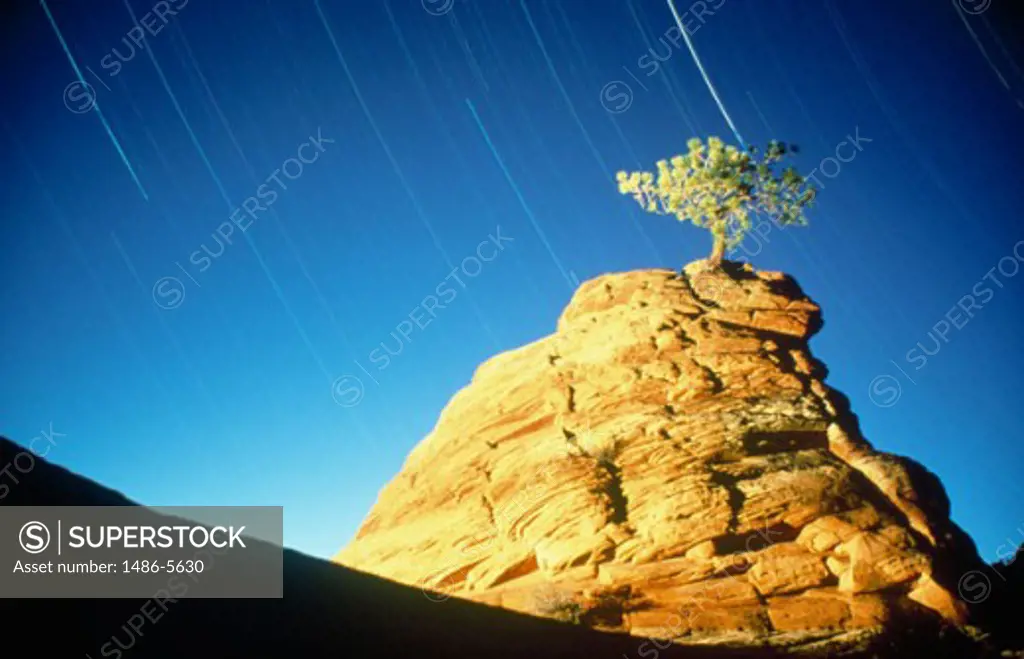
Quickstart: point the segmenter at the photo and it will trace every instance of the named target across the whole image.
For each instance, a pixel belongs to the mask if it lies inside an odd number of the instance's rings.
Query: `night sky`
[[[974,537],[985,559],[1005,556],[1024,539],[1024,447],[1019,426],[1024,360],[1019,333],[1024,303],[1021,154],[1024,143],[1024,58],[1008,0],[790,1],[676,0],[681,20],[723,104],[717,105],[663,0],[271,0],[53,1],[7,3],[0,42],[0,202],[5,259],[0,298],[0,432],[25,444],[45,431],[53,440],[47,458],[153,505],[285,505],[287,544],[326,557],[346,543],[380,490],[482,360],[550,333],[577,283],[607,272],[682,265],[709,253],[707,233],[646,213],[615,189],[614,175],[685,151],[688,138],[715,135],[736,143],[722,108],[751,145],[779,139],[802,147],[794,163],[822,184],[809,226],[750,237],[736,257],[792,274],[824,309],[825,325],[811,349],[830,369],[828,383],[849,396],[866,437],[882,450],[911,456],[941,476],[953,503],[953,518]]]

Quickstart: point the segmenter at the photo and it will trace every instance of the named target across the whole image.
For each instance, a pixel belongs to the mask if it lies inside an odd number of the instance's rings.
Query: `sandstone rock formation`
[[[399,475],[386,486],[353,542],[335,557],[342,564],[429,590],[433,598],[457,597],[630,634],[691,643],[768,643],[800,645],[864,637],[907,614],[962,624],[969,614],[956,594],[956,579],[965,564],[978,560],[972,542],[949,520],[949,503],[937,479],[914,462],[877,451],[862,438],[844,397],[824,385],[825,368],[810,355],[807,340],[822,327],[820,310],[788,276],[729,263],[724,273],[697,262],[680,272],[649,270],[601,276],[580,286],[551,336],[487,360],[444,410],[433,432],[412,451]]]

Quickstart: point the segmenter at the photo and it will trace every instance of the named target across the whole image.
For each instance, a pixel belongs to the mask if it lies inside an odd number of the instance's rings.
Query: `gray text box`
[[[164,507],[116,506],[0,507],[0,598],[279,598],[283,596],[283,507]]]

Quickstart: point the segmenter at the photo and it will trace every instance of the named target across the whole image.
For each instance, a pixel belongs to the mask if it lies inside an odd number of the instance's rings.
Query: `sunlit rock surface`
[[[824,385],[825,367],[811,356],[807,340],[822,327],[820,308],[786,275],[728,263],[723,272],[697,262],[680,272],[648,270],[602,276],[580,286],[550,336],[487,360],[444,410],[434,430],[413,449],[400,473],[385,487],[354,540],[335,557],[339,563],[439,593],[606,629],[686,643],[804,643],[873,635],[897,617],[909,615],[960,625],[969,615],[955,594],[958,570],[978,559],[972,543],[950,520],[949,502],[937,478],[915,462],[874,450],[861,435],[844,397]]]

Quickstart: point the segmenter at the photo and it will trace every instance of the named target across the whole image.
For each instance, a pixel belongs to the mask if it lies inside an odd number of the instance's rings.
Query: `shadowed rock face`
[[[412,451],[400,473],[384,489],[353,542],[337,555],[337,562],[395,580],[526,613],[576,621],[593,627],[680,642],[800,645],[870,638],[905,616],[962,626],[970,616],[955,592],[958,575],[980,563],[972,542],[949,520],[950,504],[937,478],[915,462],[874,450],[861,436],[846,399],[824,385],[825,368],[810,355],[807,341],[822,325],[819,307],[786,275],[727,264],[725,272],[708,270],[699,261],[682,271],[648,270],[603,276],[582,285],[559,320],[555,334],[488,360],[445,408],[433,432]]]

